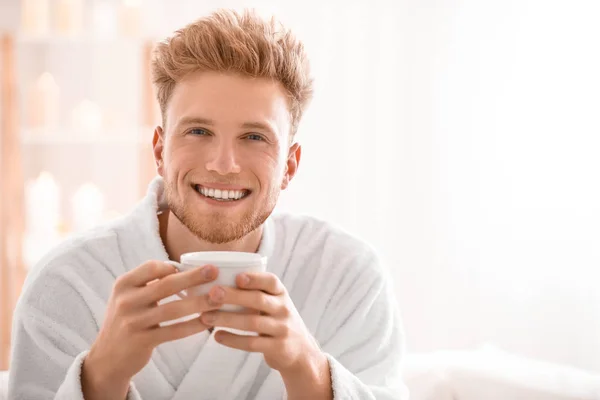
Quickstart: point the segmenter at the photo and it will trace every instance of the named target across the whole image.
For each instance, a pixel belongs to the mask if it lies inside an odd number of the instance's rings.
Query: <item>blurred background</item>
[[[277,210],[312,214],[333,222],[373,244],[382,254],[391,272],[404,320],[409,354],[490,346],[515,354],[600,373],[600,156],[600,51],[600,3],[596,1],[472,0],[321,1],[310,7],[305,1],[0,0],[1,145],[2,270],[2,366],[7,367],[11,311],[28,268],[51,247],[69,235],[127,212],[140,199],[155,171],[150,149],[153,128],[159,121],[147,68],[152,44],[216,7],[253,7],[268,15],[274,14],[297,32],[308,48],[315,74],[315,98],[301,124],[298,138],[303,146],[303,159],[298,175],[282,197]]]

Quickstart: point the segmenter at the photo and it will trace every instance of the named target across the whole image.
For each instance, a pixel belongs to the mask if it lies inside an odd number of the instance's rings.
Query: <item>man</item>
[[[29,276],[15,313],[9,395],[11,399],[267,399],[407,399],[400,375],[403,336],[390,281],[371,247],[317,219],[284,215],[271,215],[281,190],[286,189],[298,169],[302,149],[294,139],[301,116],[312,95],[312,82],[303,45],[288,31],[273,21],[265,22],[252,13],[220,11],[191,24],[157,47],[152,63],[153,77],[162,113],[162,125],[154,131],[153,148],[159,177],[151,183],[146,198],[126,217],[69,241],[40,262]],[[238,275],[235,287],[214,287],[207,296],[178,298],[181,290],[214,280],[219,271],[211,265],[179,273],[167,260],[178,261],[183,253],[213,250],[257,252],[268,257],[268,272]],[[239,304],[256,312],[236,313],[217,311],[224,304]],[[243,336],[224,331],[211,331],[214,326],[257,332],[257,336]]]

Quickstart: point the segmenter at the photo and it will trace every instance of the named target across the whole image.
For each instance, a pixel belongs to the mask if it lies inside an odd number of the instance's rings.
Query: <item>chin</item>
[[[178,201],[171,196],[167,197],[170,209],[183,225],[193,234],[200,239],[209,243],[222,244],[240,240],[261,226],[271,214],[274,208],[277,196],[259,196],[259,192],[253,192],[251,196],[243,200],[244,204],[221,207],[198,197],[198,193],[194,190],[191,196]]]
[[[254,215],[237,211],[227,212],[200,212],[187,208],[181,213],[174,213],[185,227],[193,234],[200,239],[207,242],[217,244],[222,244],[232,242],[241,239],[251,232],[256,229],[256,225],[257,221]]]

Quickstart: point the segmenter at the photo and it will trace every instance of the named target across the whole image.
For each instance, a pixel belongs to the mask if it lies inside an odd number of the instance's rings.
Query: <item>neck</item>
[[[191,252],[212,251],[230,251],[249,252],[253,253],[257,252],[261,241],[263,230],[262,225],[242,238],[238,240],[226,243],[218,244],[208,242],[199,238],[187,229],[175,215],[167,210],[158,215],[160,236],[170,259],[179,261],[182,254]]]

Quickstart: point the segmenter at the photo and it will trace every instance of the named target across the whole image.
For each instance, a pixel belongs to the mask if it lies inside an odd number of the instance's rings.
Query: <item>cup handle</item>
[[[166,263],[172,265],[180,272],[182,271],[181,264],[175,261],[169,260],[164,263]],[[176,294],[176,295],[182,298],[182,299],[188,297],[188,294],[186,290],[183,290]]]

